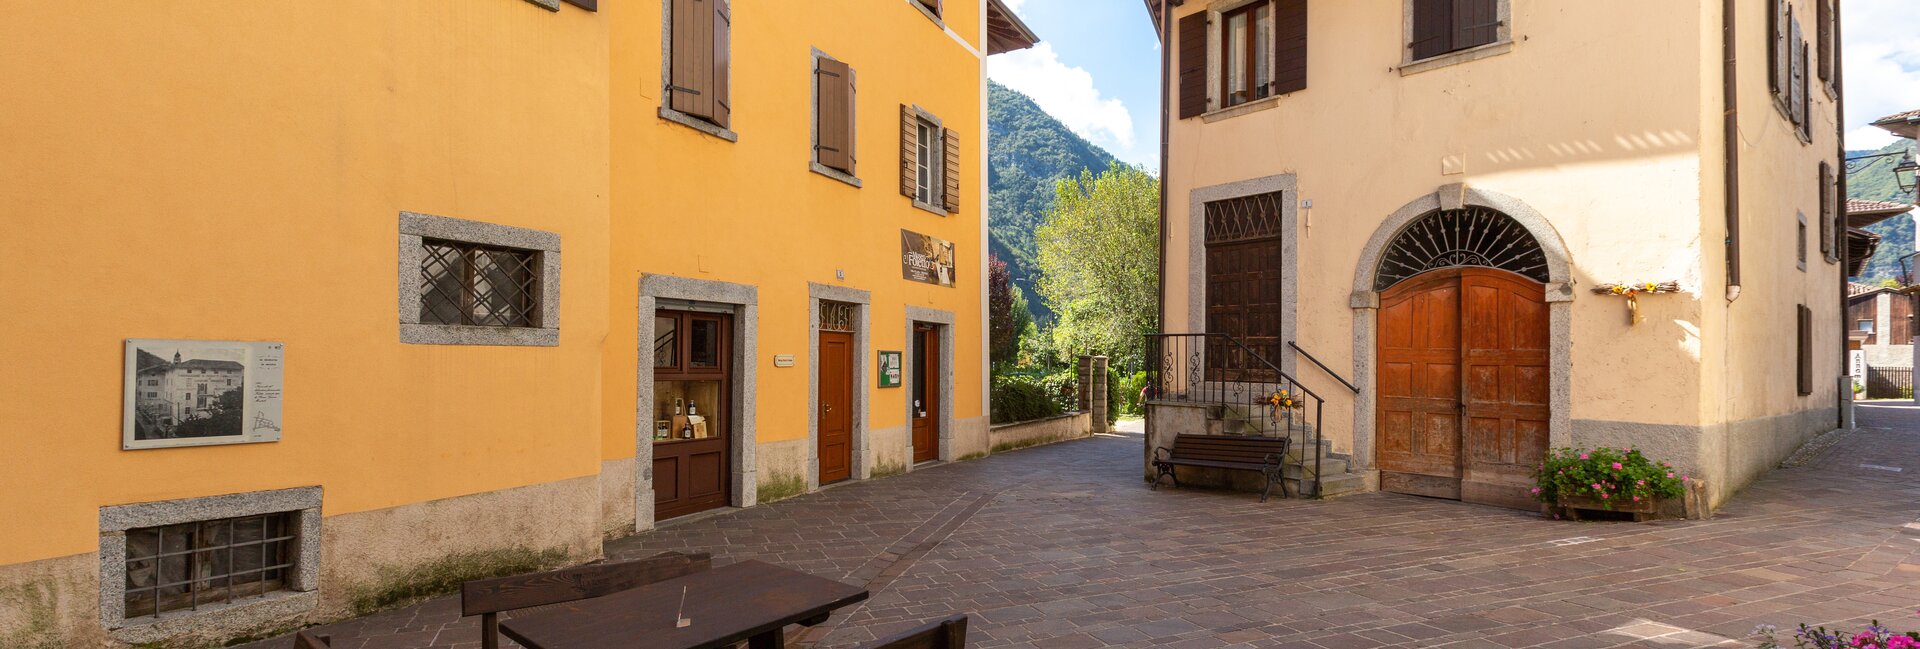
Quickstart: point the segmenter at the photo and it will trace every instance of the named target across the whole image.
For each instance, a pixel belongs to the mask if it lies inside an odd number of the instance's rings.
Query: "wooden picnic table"
[[[592,599],[579,600],[501,622],[501,633],[529,649],[701,649],[725,647],[746,639],[751,649],[776,649],[784,646],[784,626],[791,624],[815,625],[825,622],[831,611],[868,599],[869,593],[863,588],[758,561],[749,560]],[[692,620],[688,626],[676,627],[676,615]]]

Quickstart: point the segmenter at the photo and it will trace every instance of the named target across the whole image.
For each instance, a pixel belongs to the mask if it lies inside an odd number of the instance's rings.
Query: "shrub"
[[[1017,374],[994,377],[992,389],[992,403],[991,422],[997,424],[1017,422],[1043,418],[1062,414],[1057,399],[1045,382],[1038,377]]]
[[[1656,463],[1636,449],[1629,448],[1617,449],[1603,447],[1589,450],[1561,448],[1550,453],[1535,475],[1537,483],[1534,493],[1542,502],[1553,503],[1564,497],[1588,497],[1600,502],[1610,510],[1615,503],[1636,502],[1656,498],[1677,498],[1683,494],[1683,482],[1690,480],[1665,462]]]

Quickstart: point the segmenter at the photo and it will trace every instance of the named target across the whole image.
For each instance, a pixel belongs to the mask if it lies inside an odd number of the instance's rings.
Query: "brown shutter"
[[[902,104],[900,108],[900,194],[913,199],[916,193],[916,152],[918,117],[914,110],[909,106]]]
[[[1179,115],[1183,120],[1205,113],[1207,108],[1207,40],[1208,22],[1206,10],[1182,17],[1179,22],[1177,50],[1179,71]]]
[[[1832,80],[1833,60],[1833,0],[1816,0],[1817,12],[1818,77],[1823,81],[1828,81]]]
[[[1811,349],[1811,310],[1804,305],[1797,305],[1797,355],[1796,359],[1797,379],[1797,393],[1803,396],[1811,394],[1813,381]]]
[[[959,199],[961,166],[960,143],[957,135],[951,128],[942,128],[944,157],[942,166],[943,176],[943,209],[949,213],[958,213],[960,205]]]
[[[1408,45],[1413,60],[1423,59],[1452,51],[1454,0],[1414,0],[1413,8],[1411,41]]]
[[[730,13],[727,0],[705,0],[713,5],[711,18],[712,58],[712,121],[723,128],[730,128]]]
[[[712,81],[711,38],[710,14],[707,8],[707,0],[672,0],[671,55],[671,79],[668,85],[671,110],[707,118],[711,114],[712,97],[708,91]]]
[[[1788,36],[1788,25],[1790,17],[1790,9],[1786,0],[1770,0],[1769,22],[1771,37],[1771,45],[1769,51],[1769,62],[1770,86],[1776,98],[1784,102],[1790,93],[1789,88],[1790,50]]]
[[[1499,23],[1497,0],[1453,0],[1452,17],[1453,40],[1449,51],[1455,51],[1492,43],[1497,39]]]
[[[1820,204],[1819,209],[1820,244],[1822,253],[1829,262],[1837,261],[1835,220],[1833,195],[1835,188],[1832,167],[1829,162],[1821,161],[1818,174]]]
[[[1275,45],[1274,94],[1286,94],[1307,88],[1308,41],[1307,26],[1307,0],[1276,0],[1274,22]]]
[[[851,77],[852,71],[846,63],[821,57],[817,62],[815,73],[817,99],[816,148],[816,160],[822,165],[853,174],[851,115],[853,111]]]

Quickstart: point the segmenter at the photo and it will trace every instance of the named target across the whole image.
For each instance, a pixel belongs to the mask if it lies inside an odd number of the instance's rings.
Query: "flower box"
[[[1631,513],[1635,522],[1644,522],[1658,513],[1663,499],[1655,498],[1643,500],[1639,502],[1626,501],[1616,502],[1591,497],[1577,496],[1562,496],[1557,499],[1556,505],[1563,510],[1566,517],[1571,520],[1581,520],[1580,511],[1605,511]]]

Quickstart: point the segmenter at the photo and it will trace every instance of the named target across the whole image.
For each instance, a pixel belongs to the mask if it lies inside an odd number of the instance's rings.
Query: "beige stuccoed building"
[[[1831,0],[1619,0],[1601,3],[1528,0],[1167,0],[1146,0],[1162,35],[1166,66],[1162,331],[1154,343],[1157,375],[1148,424],[1148,454],[1177,434],[1286,433],[1297,440],[1287,468],[1288,487],[1311,494],[1375,489],[1530,508],[1531,473],[1547,448],[1632,445],[1705,481],[1704,499],[1715,506],[1840,419],[1847,230],[1836,218],[1840,187],[1838,3]],[[1277,417],[1268,401],[1282,389],[1304,402]],[[1637,296],[1603,291],[1624,284]]]

